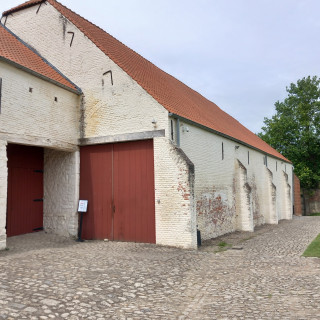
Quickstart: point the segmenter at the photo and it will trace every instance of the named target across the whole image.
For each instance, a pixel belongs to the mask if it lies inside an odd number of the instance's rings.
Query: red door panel
[[[128,143],[114,144],[114,201],[115,205],[114,222],[114,240],[155,243],[155,219],[154,196],[154,179],[153,140],[147,140]]]
[[[7,149],[8,161],[8,194],[7,217],[7,237],[28,233],[39,230],[43,227],[43,148],[30,147],[15,145],[8,145]]]
[[[154,172],[153,140],[141,141],[83,147],[81,149],[80,182],[80,199],[89,200],[88,212],[84,214],[83,229],[83,239],[102,239],[106,238],[112,240],[155,243]]]
[[[112,155],[112,145],[95,145],[81,148],[80,165],[80,199],[88,200],[88,210],[83,217],[83,226],[82,237],[85,239],[112,239]]]

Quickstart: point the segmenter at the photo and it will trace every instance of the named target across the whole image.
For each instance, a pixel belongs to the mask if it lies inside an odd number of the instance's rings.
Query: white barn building
[[[210,101],[154,65],[98,27],[78,15],[55,0],[32,0],[3,13],[1,30],[14,38],[10,43],[14,47],[18,43],[42,60],[43,64],[15,61],[14,53],[6,54],[6,45],[0,44],[0,77],[2,81],[2,95],[0,121],[0,240],[3,249],[8,231],[8,221],[13,227],[21,224],[27,212],[12,213],[12,203],[23,208],[31,198],[20,197],[18,187],[23,179],[13,157],[9,157],[11,150],[17,150],[18,160],[31,153],[36,164],[42,154],[31,149],[38,146],[43,152],[43,201],[35,201],[43,215],[41,225],[46,231],[68,236],[76,236],[78,228],[77,203],[79,198],[89,200],[88,211],[85,215],[83,235],[85,239],[102,239],[145,242],[188,248],[197,248],[197,227],[201,232],[202,239],[207,239],[238,230],[253,231],[256,226],[266,223],[277,224],[280,219],[292,219],[292,163]],[[49,72],[41,77],[41,68]]]

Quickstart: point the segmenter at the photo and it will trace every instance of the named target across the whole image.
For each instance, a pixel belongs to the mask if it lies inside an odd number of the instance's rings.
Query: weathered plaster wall
[[[56,150],[45,149],[44,162],[44,227],[45,231],[65,236],[76,236],[78,229],[78,217],[77,208],[79,193],[79,176],[80,165],[79,152],[67,152]]]
[[[66,150],[73,151],[78,149],[77,145],[79,137],[80,101],[79,96],[49,82],[43,80],[4,62],[0,62],[0,76],[2,80],[2,90],[0,124],[0,250],[5,246],[6,232],[5,227],[6,223],[7,191],[7,158],[5,144],[10,143],[15,143],[34,146],[40,146],[57,150]],[[79,195],[69,187],[76,182],[71,173],[77,169],[77,163],[71,163],[66,167],[63,157],[57,158],[46,162],[44,187],[46,191],[46,198],[44,202],[44,221],[47,230],[55,231],[59,228],[63,234],[75,234],[76,222],[69,217],[77,211],[64,208],[61,196],[64,190],[63,198],[68,198],[69,202],[74,200]],[[46,154],[53,154],[59,151],[52,151],[45,149]],[[64,209],[59,212],[59,216],[52,217],[60,209]],[[51,220],[55,223],[56,227],[52,228]]]
[[[195,205],[193,196],[194,180],[194,166],[181,150],[177,148],[166,138],[154,138],[154,145],[155,169],[155,189],[156,211],[156,243],[163,245],[172,245],[185,248],[196,248],[197,244],[196,233],[196,218]]]
[[[6,248],[6,214],[7,194],[7,174],[8,176],[7,163],[6,142],[0,140],[0,250],[2,250]]]
[[[278,219],[287,219],[292,217],[292,209],[291,204],[292,165],[271,157],[265,158],[264,154],[233,141],[209,132],[191,124],[180,121],[180,142],[182,148],[195,166],[195,197],[197,209],[197,221],[203,240],[238,230],[253,230],[254,227],[264,223],[278,223]],[[173,138],[176,140],[176,133]]]
[[[75,149],[79,138],[79,112],[80,98],[75,94],[14,67],[4,62],[0,62],[0,76],[2,79],[2,95],[0,125],[0,139],[13,143],[26,144],[70,150]],[[55,101],[55,96],[58,101]]]
[[[126,133],[141,132],[163,129],[167,129],[168,112],[130,77],[112,61],[72,24],[49,4],[42,7],[37,15],[37,6],[20,11],[8,17],[6,26],[20,37],[38,50],[47,59],[82,89],[84,93],[83,104],[83,114],[84,124],[82,137],[93,137],[114,135]],[[70,46],[71,36],[68,32],[74,32],[73,46]],[[112,86],[110,73],[103,75],[110,70],[112,71],[113,84]],[[153,119],[157,121],[156,125],[152,124]]]

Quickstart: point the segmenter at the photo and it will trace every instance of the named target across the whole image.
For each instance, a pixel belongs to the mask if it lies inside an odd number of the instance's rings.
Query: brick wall
[[[301,216],[302,214],[301,197],[300,182],[300,181],[298,177],[294,174],[294,214],[298,216]]]

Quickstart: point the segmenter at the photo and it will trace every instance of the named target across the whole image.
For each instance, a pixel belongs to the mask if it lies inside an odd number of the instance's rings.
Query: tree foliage
[[[293,163],[295,173],[300,179],[302,188],[307,189],[318,188],[320,180],[320,78],[309,76],[300,80],[286,88],[288,95],[286,99],[282,102],[275,102],[276,114],[270,118],[264,118],[263,132],[259,133],[258,136],[280,152]]]

